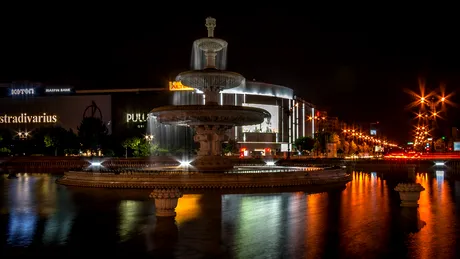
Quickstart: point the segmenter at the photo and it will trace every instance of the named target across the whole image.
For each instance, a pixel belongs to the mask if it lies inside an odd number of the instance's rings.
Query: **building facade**
[[[112,113],[111,96],[108,94],[97,94],[89,96],[83,96],[77,95],[72,87],[66,86],[46,86],[41,84],[24,82],[26,83],[18,83],[4,84],[0,85],[1,98],[0,105],[0,128],[10,130],[19,137],[23,137],[28,134],[39,128],[53,126],[60,126],[66,129],[71,129],[76,132],[84,116],[91,116],[90,113],[94,111],[94,116],[100,117],[106,124],[110,134],[112,131]]]
[[[235,88],[224,90],[220,93],[219,105],[227,105],[246,106],[259,108],[267,110],[271,114],[271,118],[266,120],[262,124],[235,127],[228,132],[229,138],[237,141],[245,156],[256,155],[266,155],[273,154],[277,152],[288,152],[293,150],[292,143],[298,138],[306,136],[313,136],[315,131],[315,125],[314,120],[308,119],[313,116],[315,110],[312,104],[295,97],[292,89],[283,86],[253,81],[247,81],[244,85]],[[169,89],[174,92],[172,105],[202,105],[205,101],[205,96],[200,91],[180,85],[178,82],[172,82]]]
[[[107,126],[111,135],[121,142],[125,138],[132,136],[147,136],[162,147],[173,150],[181,148],[194,149],[193,132],[187,127],[160,125],[148,113],[154,108],[166,105],[204,105],[205,96],[199,91],[182,85],[178,82],[170,82],[168,87],[141,89],[131,89],[76,90],[68,86],[50,86],[41,84],[24,82],[0,85],[1,102],[0,107],[0,127],[9,129],[19,136],[40,127],[59,126],[76,132],[84,116],[99,116]],[[293,90],[284,86],[252,81],[248,81],[242,86],[221,91],[219,104],[255,107],[265,109],[271,114],[271,118],[266,120],[262,124],[235,127],[228,132],[229,139],[236,140],[240,148],[245,150],[244,155],[266,155],[282,152],[294,151],[293,143],[300,137],[308,136],[312,137],[325,122],[321,121],[321,114],[312,104],[294,96]]]

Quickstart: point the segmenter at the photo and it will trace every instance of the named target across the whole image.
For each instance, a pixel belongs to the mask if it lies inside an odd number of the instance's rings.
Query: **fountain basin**
[[[284,168],[278,167],[269,169],[257,167],[244,167],[223,173],[217,173],[194,171],[170,170],[152,170],[140,172],[129,172],[121,174],[109,173],[77,172],[79,171],[66,172],[63,177],[56,182],[63,185],[72,186],[102,188],[135,189],[163,189],[167,188],[190,189],[208,189],[215,188],[219,189],[230,188],[257,188],[299,186],[336,184],[351,181],[351,176],[345,170],[341,169],[294,168]]]
[[[263,122],[265,118],[269,118],[270,114],[268,111],[258,108],[240,106],[220,105],[180,105],[176,106],[167,106],[156,108],[151,111],[151,115],[155,116],[159,123],[174,125],[192,126],[199,125],[214,125],[237,126],[250,125],[259,124]]]

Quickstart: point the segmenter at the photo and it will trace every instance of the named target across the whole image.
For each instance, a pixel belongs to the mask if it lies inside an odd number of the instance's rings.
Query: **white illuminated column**
[[[285,115],[283,101],[281,106],[280,110],[281,108],[281,114],[280,112],[281,116],[281,142],[284,142],[284,117]]]
[[[306,124],[305,121],[306,123],[305,114],[305,103],[303,103],[302,106],[302,114],[303,128],[302,126],[303,132],[302,137],[305,137],[305,132],[306,134],[305,128]]]
[[[315,109],[313,108],[311,108],[312,125],[312,138],[314,138],[315,134]]]
[[[235,133],[235,141],[238,140],[238,127],[236,126],[234,127]],[[236,106],[238,105],[237,98],[237,94],[235,94],[234,97],[235,101],[234,105]]]
[[[299,107],[298,103],[299,104],[297,101],[296,106],[296,118],[295,120],[297,125],[296,126],[296,133],[295,140],[299,138],[300,131],[299,130],[299,109],[298,105]]]
[[[289,100],[289,107],[288,105],[289,110],[288,125],[288,148],[290,151],[290,145],[292,142],[292,100]]]

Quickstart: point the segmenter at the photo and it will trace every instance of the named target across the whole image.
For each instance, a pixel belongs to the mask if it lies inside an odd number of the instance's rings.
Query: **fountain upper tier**
[[[194,42],[194,46],[197,46],[204,53],[205,61],[205,65],[203,70],[194,70],[181,73],[176,77],[176,81],[180,81],[183,85],[200,90],[206,95],[206,104],[214,105],[217,104],[217,98],[220,91],[237,87],[244,84],[245,78],[238,73],[217,69],[216,64],[216,59],[217,53],[227,47],[227,42],[221,39],[214,38],[214,29],[216,26],[216,20],[209,16],[206,20],[206,26],[208,30],[208,37],[197,40]]]
[[[208,34],[208,36],[209,37],[196,40],[194,44],[197,46],[206,53],[207,52],[216,52],[220,51],[224,48],[227,47],[228,43],[224,40],[216,38],[214,38],[214,30],[216,26],[216,19],[211,17],[206,18],[206,22],[205,26],[207,27]]]
[[[206,53],[207,52],[218,52],[227,47],[229,45],[228,44],[225,40],[217,38],[211,38],[207,37],[209,38],[203,38],[199,39],[194,42],[194,45],[198,46],[200,49]]]
[[[209,69],[200,70],[188,71],[181,73],[177,76],[176,81],[180,81],[184,85],[194,88],[198,89],[204,92],[208,90],[220,92],[222,90],[228,89],[240,86],[244,83],[245,78],[241,75],[237,73],[228,71],[224,71],[218,70],[214,68],[207,68]]]

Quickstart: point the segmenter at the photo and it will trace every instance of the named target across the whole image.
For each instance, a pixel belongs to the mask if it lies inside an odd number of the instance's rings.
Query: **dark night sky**
[[[393,139],[404,142],[408,134],[412,114],[403,107],[412,100],[402,88],[418,89],[418,77],[426,78],[428,87],[435,87],[445,82],[448,92],[457,91],[460,81],[458,22],[448,15],[411,13],[392,13],[381,9],[364,15],[360,12],[321,12],[314,10],[292,12],[267,8],[256,11],[230,11],[220,7],[219,11],[191,11],[186,15],[172,12],[158,15],[158,10],[148,9],[141,13],[132,12],[111,14],[109,10],[89,13],[49,11],[23,14],[20,19],[11,19],[18,14],[6,11],[1,19],[0,82],[5,83],[17,80],[27,80],[47,83],[70,84],[80,89],[103,88],[135,88],[163,86],[178,73],[189,68],[192,40],[206,36],[204,20],[208,15],[217,18],[216,36],[229,41],[229,69],[240,73],[249,79],[284,85],[295,89],[297,95],[327,109],[330,115],[337,116],[347,122],[367,122],[380,121],[386,134]],[[457,124],[458,110],[452,107],[449,111],[449,123]]]

